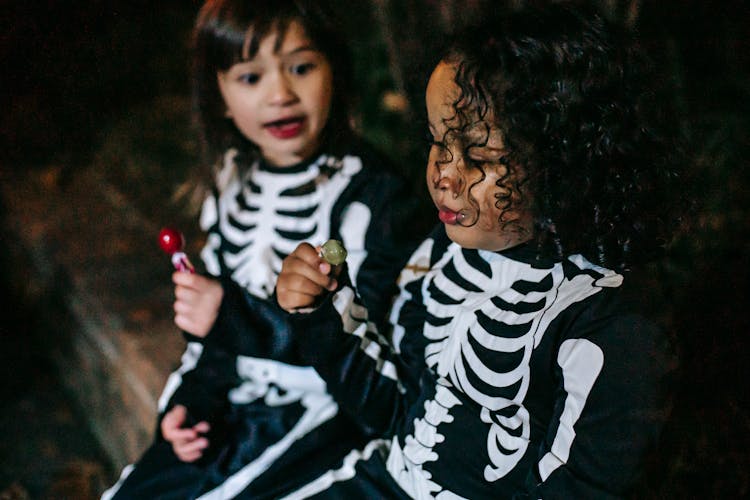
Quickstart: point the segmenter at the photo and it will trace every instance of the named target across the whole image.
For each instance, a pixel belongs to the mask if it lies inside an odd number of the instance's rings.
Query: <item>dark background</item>
[[[750,417],[746,384],[750,327],[747,310],[749,285],[750,187],[748,160],[750,148],[750,8],[743,1],[631,1],[603,0],[595,2],[607,16],[626,22],[630,17],[674,86],[676,117],[687,138],[688,159],[685,168],[694,183],[699,208],[688,232],[673,246],[671,259],[658,286],[667,303],[681,359],[680,383],[674,412],[654,464],[656,472],[639,496],[657,498],[713,498],[746,496],[750,490]],[[164,0],[158,2],[101,0],[36,2],[0,1],[0,167],[3,171],[42,170],[53,165],[61,169],[60,182],[65,182],[67,172],[100,163],[110,181],[132,186],[135,199],[162,196],[174,189],[197,160],[189,123],[188,74],[189,33],[199,2]],[[430,49],[450,27],[470,21],[484,8],[502,2],[481,1],[377,0],[342,2],[347,10],[360,92],[358,120],[363,131],[418,180],[423,168],[422,94],[431,62]],[[13,325],[26,318],[5,299],[1,349],[24,351]],[[3,410],[10,408],[21,387],[20,374],[3,371]],[[31,361],[44,358],[44,344],[31,345]],[[156,178],[163,192],[137,189]]]

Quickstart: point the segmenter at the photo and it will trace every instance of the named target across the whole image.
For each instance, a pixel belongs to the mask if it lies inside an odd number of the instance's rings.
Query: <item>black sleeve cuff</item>
[[[346,357],[346,353],[352,349],[351,343],[355,338],[344,333],[341,317],[333,305],[332,298],[333,294],[328,294],[314,311],[307,313],[297,313],[290,316],[291,329],[295,332],[298,356],[304,363],[314,367],[325,380],[329,376],[336,376],[336,361]]]
[[[216,321],[206,338],[205,344],[215,346],[233,354],[273,359],[281,362],[298,363],[292,356],[292,336],[287,313],[278,305],[274,297],[264,299],[254,296],[230,279],[223,277],[220,281],[225,292]]]

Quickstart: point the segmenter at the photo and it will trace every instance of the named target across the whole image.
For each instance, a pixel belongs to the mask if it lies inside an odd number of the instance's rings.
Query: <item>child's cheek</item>
[[[479,228],[484,232],[493,233],[499,233],[501,229],[499,221],[500,212],[493,206],[486,206],[481,209],[480,217],[478,223]]]
[[[496,232],[499,228],[499,219],[500,211],[497,207],[495,193],[498,189],[486,189],[482,191],[482,196],[479,202],[479,218],[477,223],[479,228],[483,231],[488,232]]]

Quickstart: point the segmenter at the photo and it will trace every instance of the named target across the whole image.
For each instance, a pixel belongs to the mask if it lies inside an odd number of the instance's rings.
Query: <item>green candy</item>
[[[342,243],[338,240],[330,239],[322,245],[320,254],[322,258],[332,265],[336,266],[342,264],[345,260],[347,256],[347,252]]]

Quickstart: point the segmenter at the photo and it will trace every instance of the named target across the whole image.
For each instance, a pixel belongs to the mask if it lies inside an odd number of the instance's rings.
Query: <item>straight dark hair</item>
[[[201,181],[212,183],[216,168],[224,152],[231,147],[237,148],[252,160],[260,156],[256,145],[247,140],[225,115],[226,108],[217,84],[217,73],[229,70],[234,64],[251,59],[256,55],[261,41],[269,35],[277,34],[281,42],[291,22],[298,22],[316,49],[324,55],[330,64],[333,72],[333,97],[328,122],[323,132],[322,144],[337,142],[351,135],[350,114],[350,99],[351,63],[347,47],[339,33],[339,25],[325,3],[319,0],[269,0],[259,1],[237,0],[208,0],[199,12],[193,36],[193,114],[205,160],[211,164],[210,178],[202,177]]]

